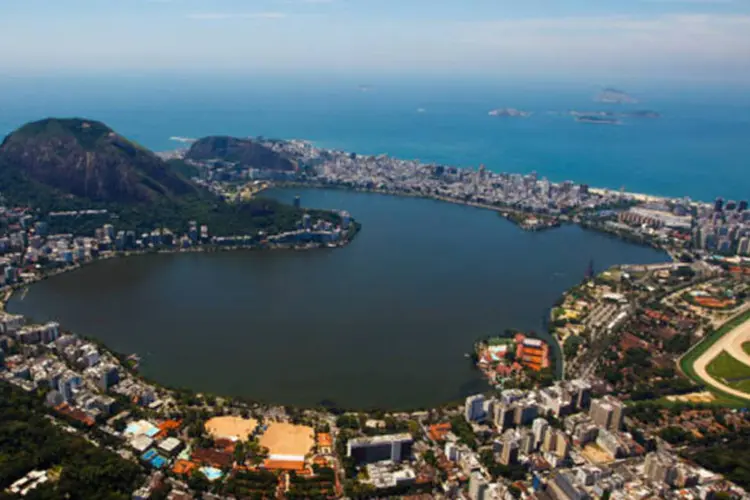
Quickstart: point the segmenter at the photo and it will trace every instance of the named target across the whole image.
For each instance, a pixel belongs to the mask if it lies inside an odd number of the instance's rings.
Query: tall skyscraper
[[[535,448],[540,447],[543,442],[546,432],[548,432],[549,425],[547,421],[543,418],[538,418],[533,421],[532,430],[534,438],[534,444]]]
[[[716,212],[720,212],[723,211],[724,200],[720,197],[716,199],[714,205],[714,209]]]
[[[103,229],[105,236],[109,238],[110,240],[114,240],[115,238],[115,233],[114,226],[110,224],[104,224]]]
[[[469,498],[472,500],[484,500],[488,498],[488,494],[489,486],[487,481],[482,475],[479,471],[473,471],[471,475],[469,485]]]
[[[515,463],[518,461],[519,447],[519,443],[514,439],[504,438],[501,454],[500,461],[503,465],[510,465]]]
[[[516,409],[516,405],[513,403],[502,403],[495,408],[495,425],[498,431],[501,432],[509,427],[513,425],[514,417]]]
[[[590,415],[593,421],[599,426],[611,431],[617,431],[622,427],[623,411],[623,404],[618,400],[609,395],[599,399],[593,400],[591,404]]]
[[[466,397],[465,404],[465,417],[468,422],[476,422],[484,420],[486,416],[484,409],[485,397],[481,394]]]
[[[675,482],[677,475],[676,459],[664,453],[658,452],[653,452],[648,454],[645,460],[644,469],[645,473],[649,480],[659,483],[665,483],[671,485]]]

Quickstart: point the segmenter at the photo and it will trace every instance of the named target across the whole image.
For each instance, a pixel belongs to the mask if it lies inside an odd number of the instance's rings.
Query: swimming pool
[[[222,471],[216,468],[212,467],[203,467],[199,470],[211,481],[214,481],[221,478],[223,475]]]

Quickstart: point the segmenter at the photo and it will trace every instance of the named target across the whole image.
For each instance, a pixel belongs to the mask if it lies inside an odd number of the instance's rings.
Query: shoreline
[[[14,287],[6,293],[0,304],[0,308],[4,309],[6,303],[13,295],[35,283],[63,273],[75,271],[82,267],[110,259],[147,255],[190,253],[208,253],[230,251],[301,250],[312,250],[328,247],[322,243],[313,246],[304,248],[297,248],[287,245],[283,246],[279,245],[270,248],[258,246],[233,246],[205,245],[187,248],[165,249],[153,249],[117,252],[65,268],[46,273],[37,279]],[[454,199],[432,196],[421,196],[409,193],[397,193],[380,190],[353,189],[343,186],[312,185],[305,183],[277,183],[269,188],[288,189],[294,188],[319,189],[334,189],[390,196],[429,199],[440,202],[449,202],[456,205],[464,205],[476,208],[495,211],[501,215],[515,212],[511,209],[478,203],[467,203]],[[565,371],[565,357],[561,340],[553,333],[549,333],[544,337],[549,337],[550,347],[552,351],[552,365],[556,379],[564,380],[566,376]],[[358,223],[355,233],[336,246],[341,247],[351,242],[361,228]],[[449,401],[433,407],[445,407],[455,405],[457,401]],[[408,408],[387,411],[405,411],[420,410],[424,408]],[[172,389],[157,382],[145,379],[161,388]],[[583,229],[594,229],[584,227],[574,221],[565,221],[571,225],[578,225]],[[596,231],[612,237],[618,237],[605,231]],[[100,343],[105,349],[114,354],[119,354]],[[262,404],[274,405],[278,403],[257,401]],[[514,225],[520,230],[525,230],[519,224]],[[565,290],[561,296],[565,296],[570,290]],[[192,392],[200,393],[191,389],[186,389]],[[298,406],[302,408],[311,408],[308,406]],[[552,311],[551,305],[547,314]]]
[[[660,246],[649,241],[626,238],[616,231],[597,225],[578,220],[567,215],[553,216],[526,211],[513,208],[489,204],[466,201],[454,198],[419,193],[367,188],[359,188],[338,184],[291,181],[278,181],[266,187],[263,191],[273,189],[292,189],[296,188],[309,189],[327,189],[387,196],[421,199],[449,203],[456,205],[488,210],[495,212],[522,231],[533,232],[552,230],[567,225],[574,225],[586,230],[605,235],[631,244],[645,246],[662,251],[668,255],[673,262],[677,262],[678,256],[673,254],[670,249]],[[514,219],[513,216],[526,216],[553,219],[554,223],[547,223],[543,226],[533,227],[525,227],[523,223]],[[650,195],[637,195],[645,197],[642,201],[648,200],[667,199],[650,197]]]
[[[674,202],[685,198],[685,196],[665,195],[633,191],[622,191],[618,188],[597,186],[589,186],[589,192],[596,194],[621,194],[634,200],[642,202]],[[336,147],[330,147],[317,141],[302,139],[281,139],[287,141],[297,141],[308,144],[316,148],[339,152],[346,152],[347,150]],[[687,196],[693,204],[700,205],[710,205],[712,202]],[[375,153],[371,154],[363,154],[363,156],[369,156],[376,157],[382,155],[391,156],[386,153]],[[468,170],[472,167],[468,165],[456,165],[456,168],[463,170]],[[412,159],[424,164],[434,164],[434,162],[422,161],[418,159]],[[164,151],[163,153],[173,153],[181,149]],[[514,172],[524,175],[531,172]],[[560,183],[566,179],[551,182]],[[490,168],[487,170],[497,173],[503,172],[496,172]],[[579,182],[574,179],[573,182]]]
[[[519,230],[529,232],[552,229],[565,225],[575,225],[584,230],[592,231],[627,243],[646,246],[662,251],[674,261],[675,257],[664,248],[622,238],[616,233],[584,225],[567,217],[563,224],[537,229],[526,229],[510,218],[513,214],[528,214],[530,213],[511,208],[473,202],[467,202],[453,198],[384,190],[353,188],[341,185],[331,185],[319,183],[291,182],[274,182],[260,192],[272,189],[290,189],[297,188],[325,190],[329,189],[377,195],[430,200],[496,212],[511,223]],[[331,248],[327,244],[317,243],[302,247],[281,244],[271,246],[249,245],[204,245],[186,248],[136,250],[115,252],[109,255],[44,274],[37,279],[12,288],[0,301],[0,311],[6,311],[6,305],[13,295],[38,282],[97,263],[104,260],[162,254],[231,252],[244,251],[264,251],[275,250],[304,251],[343,247],[351,243],[361,228],[361,224],[355,223],[355,232]],[[549,332],[546,336],[550,339],[553,372],[556,380],[566,380],[565,367],[566,363],[562,340],[554,333]],[[405,411],[422,411],[424,407],[386,410],[390,412]],[[451,401],[429,408],[441,408],[455,405],[457,401]],[[173,389],[151,380],[143,379],[169,391]],[[116,355],[120,355],[94,338],[103,348]],[[261,404],[273,405],[279,403],[251,400]],[[550,315],[554,306],[550,305],[546,314]],[[565,290],[560,297],[565,297],[571,290]],[[346,408],[347,411],[361,411],[362,409]],[[198,394],[200,392],[189,389],[179,388]],[[293,406],[301,408],[313,408],[308,406]],[[144,378],[138,373],[138,378]]]

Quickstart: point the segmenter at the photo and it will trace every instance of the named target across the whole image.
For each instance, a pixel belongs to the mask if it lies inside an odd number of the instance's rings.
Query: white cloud
[[[281,19],[287,17],[286,13],[282,12],[256,12],[254,13],[192,13],[187,15],[188,19],[199,20],[218,20],[241,19]]]
[[[9,23],[9,30],[0,30],[0,47],[24,36],[38,42],[27,45],[23,52],[0,51],[0,67],[35,68],[59,67],[124,68],[192,68],[198,61],[206,69],[235,71],[258,70],[303,71],[351,71],[473,74],[594,76],[602,81],[617,81],[618,76],[701,78],[750,80],[750,15],[704,14],[624,15],[530,18],[488,18],[471,21],[429,17],[369,16],[339,18],[336,12],[321,14],[306,12],[328,10],[295,8],[304,0],[271,0],[277,9],[252,11],[217,10],[215,1],[190,0],[191,8],[182,12],[182,19],[173,19],[175,12],[159,12],[162,18],[143,24],[141,15],[115,19],[103,18],[95,23],[73,20],[75,29],[52,18],[47,22]],[[253,23],[253,30],[226,30],[227,23]],[[62,43],[50,45],[44,41],[53,36]],[[202,12],[198,2],[215,6]],[[107,36],[108,44],[93,43]],[[280,4],[284,2],[295,3],[294,7]],[[184,5],[188,0],[172,0]]]

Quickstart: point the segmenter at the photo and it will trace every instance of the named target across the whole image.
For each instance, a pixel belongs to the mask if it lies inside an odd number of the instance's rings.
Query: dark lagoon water
[[[7,309],[41,320],[57,319],[66,329],[98,338],[117,351],[143,355],[143,374],[166,384],[287,404],[314,405],[326,399],[347,407],[414,408],[448,402],[486,387],[463,354],[469,352],[475,339],[511,328],[539,330],[545,313],[562,292],[580,280],[592,258],[598,270],[619,263],[647,263],[667,260],[665,254],[572,226],[541,233],[525,233],[490,211],[427,200],[337,191],[313,190],[278,191],[269,194],[287,201],[299,192],[305,207],[348,209],[364,226],[350,246],[332,250],[156,255],[110,260],[33,285],[23,300],[15,295]]]

